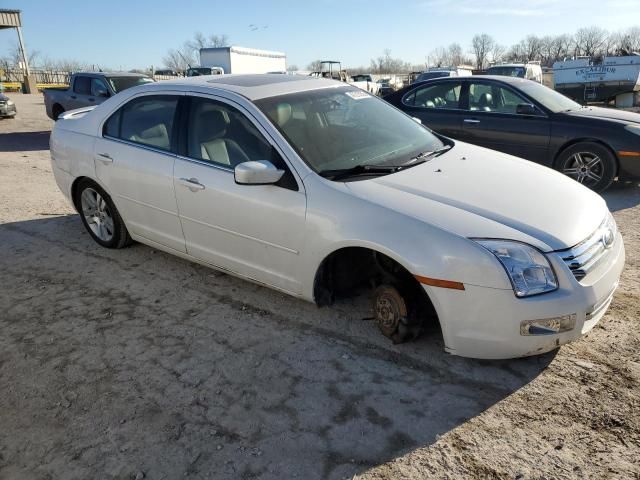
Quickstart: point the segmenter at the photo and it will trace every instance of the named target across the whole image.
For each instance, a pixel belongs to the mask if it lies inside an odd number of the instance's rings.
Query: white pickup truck
[[[370,93],[374,95],[378,95],[380,87],[378,83],[374,81],[370,74],[360,74],[351,76],[351,81],[347,82]]]

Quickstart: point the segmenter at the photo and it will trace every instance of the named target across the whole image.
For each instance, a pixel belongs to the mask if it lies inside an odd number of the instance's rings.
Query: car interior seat
[[[238,164],[251,160],[237,142],[227,137],[227,131],[230,121],[228,114],[219,109],[204,110],[198,115],[195,130],[195,137],[194,141],[190,146],[190,150],[198,155],[202,159],[234,167]]]
[[[478,104],[478,109],[482,111],[490,111],[492,110],[493,98],[491,94],[487,92],[482,94],[481,93]]]

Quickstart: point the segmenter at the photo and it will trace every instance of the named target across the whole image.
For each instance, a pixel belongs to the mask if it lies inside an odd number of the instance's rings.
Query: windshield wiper
[[[361,175],[367,175],[386,174],[393,173],[405,167],[402,166],[382,165],[360,164],[353,167],[345,169],[328,170],[320,171],[319,174],[324,177],[335,181],[344,178]]]
[[[447,151],[453,147],[450,145],[446,145],[439,149],[433,150],[435,151],[422,152],[411,158],[409,162],[404,165],[412,165],[418,160],[423,160],[428,158],[435,157]]]

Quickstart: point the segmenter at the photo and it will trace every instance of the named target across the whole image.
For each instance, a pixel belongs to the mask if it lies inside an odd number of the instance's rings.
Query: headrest
[[[227,127],[229,123],[228,118],[225,114],[226,113],[216,109],[217,110],[202,110],[197,118],[197,134],[200,142],[208,141],[219,138],[225,135]]]
[[[285,125],[290,119],[292,115],[292,108],[290,104],[286,103],[279,103],[276,107],[275,116],[277,124],[281,127]]]

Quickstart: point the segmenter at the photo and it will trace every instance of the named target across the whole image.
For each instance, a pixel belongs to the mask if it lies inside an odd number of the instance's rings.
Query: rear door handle
[[[463,122],[469,124],[479,124],[480,122],[480,120],[474,119],[464,119]]]
[[[109,154],[105,153],[98,153],[99,158],[100,157],[99,161],[100,160],[105,163],[113,163],[113,159]]]
[[[188,187],[191,191],[205,190],[205,186],[203,184],[199,183],[198,179],[194,178],[180,178],[179,180],[181,185]]]

